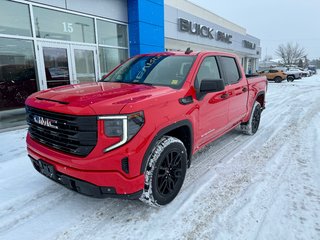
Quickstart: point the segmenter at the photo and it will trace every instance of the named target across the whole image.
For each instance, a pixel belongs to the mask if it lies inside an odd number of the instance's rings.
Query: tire
[[[260,123],[261,113],[261,106],[259,102],[255,102],[254,106],[253,107],[249,121],[240,125],[240,128],[243,133],[249,135],[254,135],[257,131]]]
[[[149,157],[145,172],[145,180],[143,192],[140,198],[141,201],[150,205],[158,207],[170,203],[178,194],[183,184],[187,168],[187,152],[185,146],[179,139],[168,136],[163,136],[156,144]]]
[[[287,76],[287,81],[289,82],[293,82],[294,80],[294,76]]]
[[[274,78],[275,83],[281,83],[282,82],[282,78],[278,76]]]

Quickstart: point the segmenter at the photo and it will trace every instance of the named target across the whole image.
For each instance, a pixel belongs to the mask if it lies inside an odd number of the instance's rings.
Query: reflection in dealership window
[[[99,47],[100,57],[101,70],[101,74],[102,76],[106,74],[112,70],[114,68],[121,63],[123,63],[128,57],[128,50],[124,49],[117,49],[111,48]]]
[[[0,110],[5,110],[24,106],[24,102],[28,95],[38,90],[35,71],[34,61],[35,61],[33,45],[32,41],[26,40],[21,40],[5,38],[0,38]]]
[[[47,83],[47,87],[49,88],[70,84],[69,75],[69,69],[68,62],[67,49],[60,48],[44,47],[43,50],[44,61],[45,67],[45,71]]]
[[[74,51],[75,59],[75,63],[77,80],[80,82],[91,82],[96,80],[95,74],[95,70],[94,53],[92,50],[80,49],[75,49]]]
[[[0,3],[0,33],[3,34],[7,34],[25,36],[31,36],[31,26],[28,5],[19,3],[1,0]]]
[[[44,38],[70,41],[90,43],[95,43],[94,24],[93,18],[86,17],[68,13],[37,7],[33,7],[34,14],[34,18],[36,34],[36,37],[40,38]]]
[[[127,31],[127,27],[126,25],[109,22],[104,21],[100,20],[97,20],[98,36],[99,44],[113,46],[126,47],[128,46]]]

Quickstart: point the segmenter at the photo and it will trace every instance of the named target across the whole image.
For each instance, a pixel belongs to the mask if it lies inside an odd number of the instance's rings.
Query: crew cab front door
[[[231,57],[224,56],[220,56],[220,61],[222,68],[224,71],[224,79],[229,83],[225,87],[226,92],[228,99],[229,106],[228,119],[228,128],[229,128],[239,123],[247,113],[247,106],[248,94],[249,90],[248,87],[248,83],[245,76],[241,76],[240,70],[238,66],[239,66],[235,58]]]
[[[228,119],[228,101],[226,97],[226,91],[221,91],[217,92],[207,93],[201,96],[201,94],[197,98],[199,108],[198,123],[198,138],[199,140],[197,144],[199,148],[200,147],[205,144],[209,142],[214,138],[224,131],[227,125]],[[218,66],[217,59],[215,56],[209,56],[204,58],[200,66],[197,74],[195,80],[195,87],[199,92],[201,81],[205,79],[208,80],[212,80],[221,79],[222,74]]]

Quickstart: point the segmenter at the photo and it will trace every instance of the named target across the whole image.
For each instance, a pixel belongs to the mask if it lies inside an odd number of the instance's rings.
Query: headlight
[[[104,121],[104,127],[106,136],[111,137],[119,137],[123,136],[124,119],[109,119]]]
[[[116,148],[124,144],[135,136],[139,131],[143,125],[144,123],[144,115],[142,111],[141,112],[137,112],[132,114],[127,115],[109,116],[100,116],[99,119],[104,121],[104,132],[106,136],[111,138],[116,137],[120,138],[121,140],[115,144],[105,149],[105,153]]]
[[[128,123],[127,128],[128,132],[127,137],[128,135],[128,140],[129,140],[135,136],[141,128],[143,126],[144,122],[144,116],[143,112],[138,112],[130,115],[128,115]]]

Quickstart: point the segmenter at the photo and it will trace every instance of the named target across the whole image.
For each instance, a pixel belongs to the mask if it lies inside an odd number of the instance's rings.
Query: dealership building
[[[0,7],[1,11],[0,18],[0,129],[21,124],[24,120],[24,102],[27,96],[34,92],[57,86],[98,80],[116,66],[135,54],[165,51],[184,51],[189,47],[195,51],[207,50],[218,51],[227,51],[238,55],[247,74],[256,70],[261,53],[260,39],[247,34],[246,29],[186,0],[37,0],[32,1],[18,0],[0,0]]]

